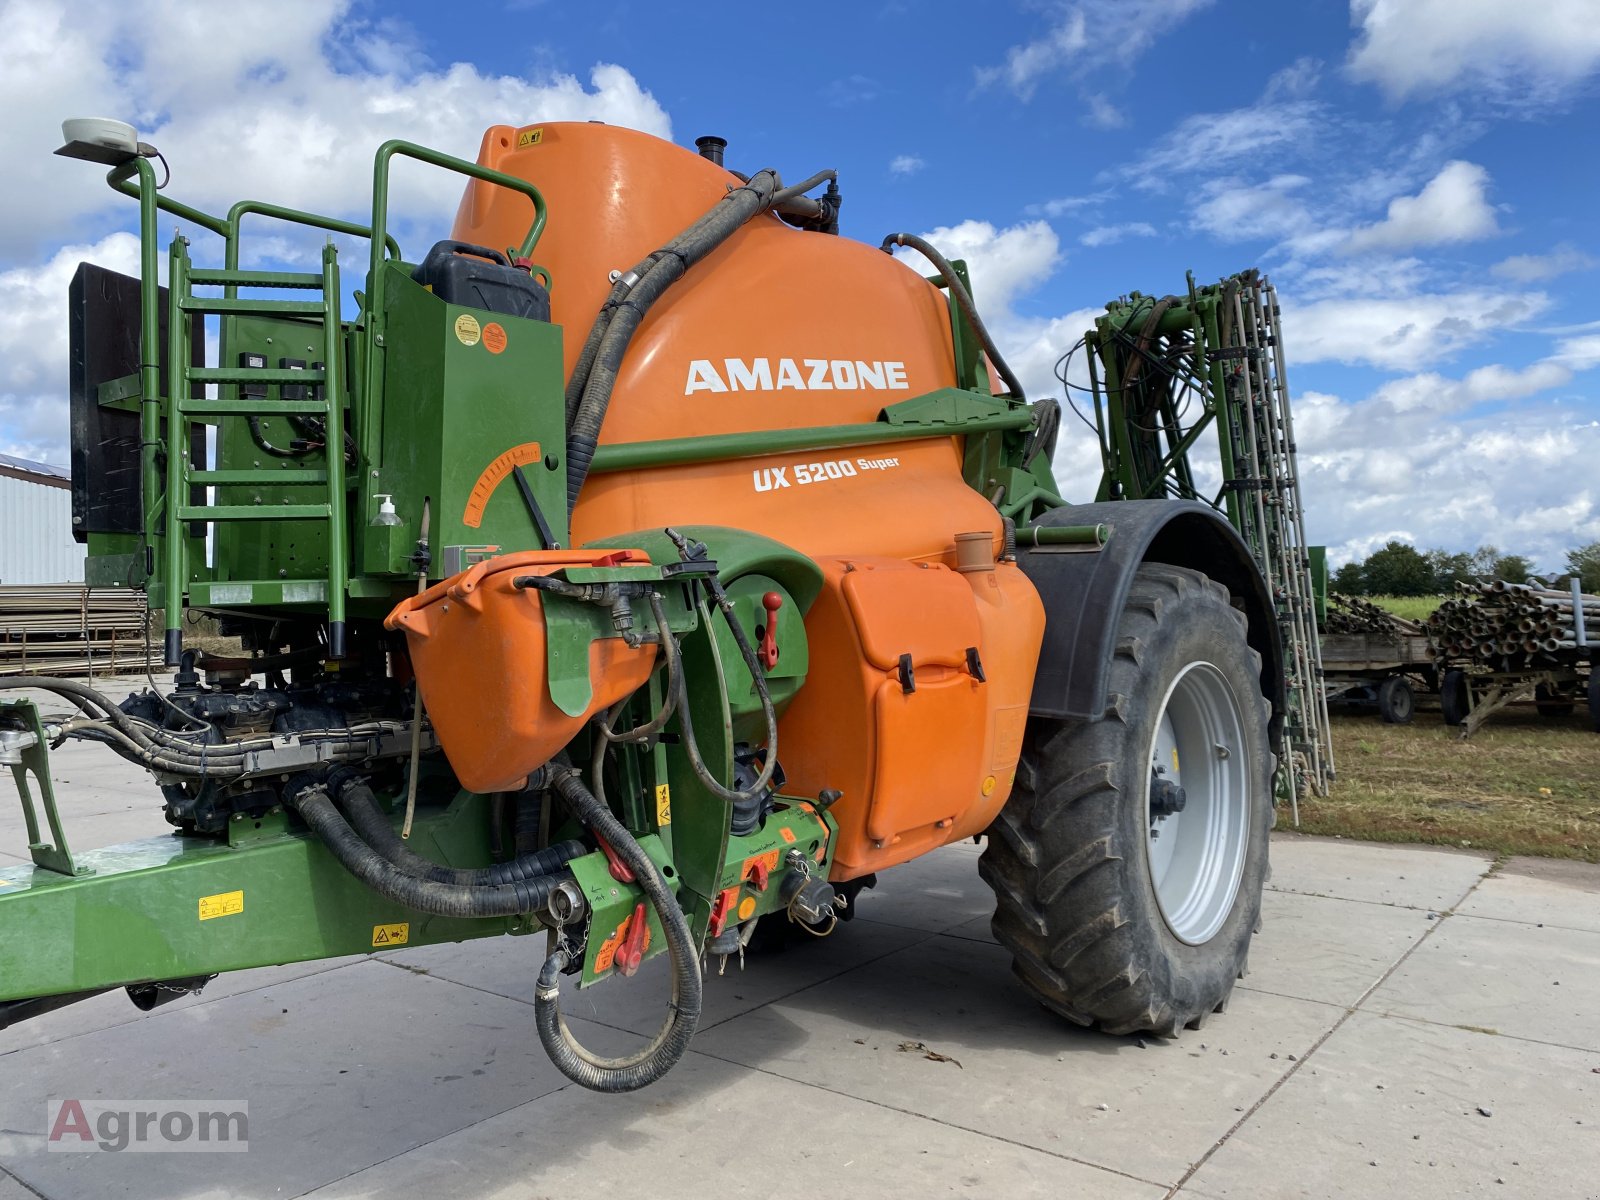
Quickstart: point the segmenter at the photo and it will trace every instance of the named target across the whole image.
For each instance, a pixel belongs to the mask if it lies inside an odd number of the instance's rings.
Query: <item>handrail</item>
[[[363,462],[376,468],[380,457],[374,421],[367,419],[381,388],[385,317],[386,274],[381,256],[380,239],[387,238],[387,214],[390,165],[395,156],[403,156],[527,195],[534,207],[534,219],[520,249],[511,252],[513,258],[529,257],[544,231],[548,209],[541,193],[531,182],[397,138],[383,143],[375,154],[372,199],[372,251],[368,284],[363,386],[360,392],[361,411],[359,424]]]
[[[372,227],[349,221],[328,217],[265,202],[243,200],[236,203],[230,208],[227,221],[233,233],[228,239],[225,263],[226,270],[238,269],[239,230],[244,216],[253,214],[305,225],[351,236],[372,239]],[[383,239],[384,248],[397,260],[402,257],[397,241],[391,236],[386,234]]]

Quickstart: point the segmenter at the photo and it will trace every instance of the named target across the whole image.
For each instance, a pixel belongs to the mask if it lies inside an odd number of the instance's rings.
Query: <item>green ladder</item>
[[[180,235],[172,242],[169,264],[169,393],[165,401],[167,449],[164,528],[165,662],[176,667],[182,658],[181,616],[187,599],[190,549],[183,526],[196,522],[249,521],[314,519],[328,522],[327,577],[320,580],[272,580],[273,587],[297,584],[325,586],[329,617],[327,653],[331,659],[345,656],[345,607],[348,578],[347,546],[343,362],[339,276],[336,248],[330,243],[323,248],[321,273],[196,269],[189,260],[187,239]],[[195,419],[289,414],[317,415],[325,422],[324,468],[303,470],[195,469],[189,455],[191,424]],[[317,317],[323,322],[322,370],[192,366],[191,315]],[[326,499],[310,504],[188,504],[192,485],[255,485],[274,487],[289,484],[325,484]],[[272,399],[244,396],[242,385],[303,384],[316,399]],[[316,300],[238,298],[240,287],[321,292]],[[193,398],[196,385],[219,384],[219,398]],[[194,286],[223,286],[223,297],[195,296]],[[233,397],[221,394],[231,384]]]

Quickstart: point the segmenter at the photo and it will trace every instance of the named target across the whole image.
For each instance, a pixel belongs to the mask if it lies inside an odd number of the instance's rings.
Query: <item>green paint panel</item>
[[[75,860],[95,873],[75,879],[27,865],[0,871],[0,1000],[54,994],[362,953],[399,943],[392,932],[374,947],[381,926],[408,925],[404,944],[417,945],[531,931],[540,927],[532,918],[458,919],[416,913],[386,900],[352,877],[312,834],[271,833],[268,820],[269,835],[259,840],[241,836],[236,844],[174,836],[78,853]],[[446,810],[420,814],[412,845],[420,852],[459,867],[488,862],[488,799],[463,793]]]
[[[406,534],[394,538],[409,556],[417,538],[424,501],[430,501],[430,537],[434,578],[449,575],[448,548],[498,546],[504,552],[542,548],[535,524],[509,468],[516,458],[557,540],[566,545],[564,404],[560,328],[551,324],[449,305],[410,279],[405,269],[387,266],[383,362],[384,396],[381,465],[363,481],[363,495],[391,494]],[[411,575],[415,570],[401,555],[382,561],[362,560],[356,573]],[[376,515],[378,502],[370,500],[370,512],[355,514],[356,525],[368,525]]]

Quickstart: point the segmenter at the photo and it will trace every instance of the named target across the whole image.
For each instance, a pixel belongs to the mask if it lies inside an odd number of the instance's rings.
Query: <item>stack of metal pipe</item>
[[[1320,631],[1326,634],[1349,635],[1369,634],[1386,641],[1398,641],[1403,635],[1414,635],[1421,632],[1421,626],[1416,622],[1398,616],[1376,604],[1358,597],[1334,593],[1330,593],[1327,599],[1327,620]]]
[[[145,670],[150,661],[145,593],[130,588],[88,588],[81,584],[11,585],[0,587],[0,674],[96,675]]]
[[[1485,583],[1457,583],[1458,597],[1444,601],[1423,625],[1439,665],[1475,665],[1497,671],[1518,671],[1572,665],[1589,660],[1592,648],[1600,647],[1600,596],[1496,580]]]

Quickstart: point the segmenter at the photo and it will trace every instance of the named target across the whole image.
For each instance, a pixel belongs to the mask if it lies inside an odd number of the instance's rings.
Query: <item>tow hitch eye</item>
[[[1151,779],[1150,794],[1150,814],[1152,819],[1160,819],[1182,811],[1186,804],[1186,793],[1183,787],[1171,781],[1156,776]]]

